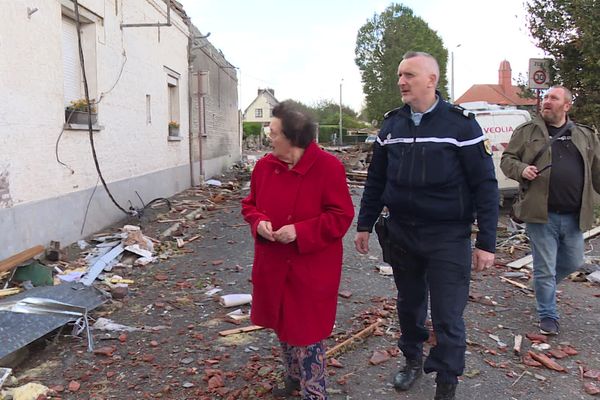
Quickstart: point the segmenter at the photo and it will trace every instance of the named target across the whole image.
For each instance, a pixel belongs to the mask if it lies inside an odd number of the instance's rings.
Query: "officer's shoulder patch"
[[[386,119],[398,113],[402,108],[403,107],[399,107],[388,111],[384,114],[384,119]]]
[[[460,114],[464,117],[470,119],[474,119],[475,117],[475,115],[464,108],[458,105],[451,105],[450,108],[450,110],[456,113]]]
[[[491,156],[493,154],[492,149],[491,141],[487,138],[482,141],[485,153]]]

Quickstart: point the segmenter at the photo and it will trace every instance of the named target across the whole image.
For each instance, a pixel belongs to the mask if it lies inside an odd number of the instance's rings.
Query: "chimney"
[[[504,92],[507,93],[509,92],[512,86],[512,73],[511,69],[510,64],[506,59],[500,63],[499,72],[498,70],[499,76],[499,84]]]

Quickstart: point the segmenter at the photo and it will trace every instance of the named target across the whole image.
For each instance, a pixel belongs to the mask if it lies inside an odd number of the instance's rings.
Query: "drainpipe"
[[[202,140],[204,135],[206,134],[205,129],[205,112],[203,90],[206,89],[202,87],[202,75],[198,71],[198,83],[197,81],[198,86],[197,90],[198,90],[197,96],[199,121],[199,136],[198,140],[199,156],[199,167],[200,179],[203,180],[204,171],[203,166],[203,161]]]
[[[194,171],[193,149],[192,146],[193,140],[192,123],[193,119],[192,110],[192,95],[193,73],[193,63],[191,51],[193,39],[193,33],[191,25],[191,19],[186,17],[186,24],[188,28],[188,46],[187,50],[188,56],[188,104],[188,138],[189,154],[190,176],[190,185],[192,188],[195,184]]]

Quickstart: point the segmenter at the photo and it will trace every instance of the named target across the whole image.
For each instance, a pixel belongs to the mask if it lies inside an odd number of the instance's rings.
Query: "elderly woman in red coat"
[[[325,378],[325,352],[323,340],[330,335],[335,321],[337,297],[340,280],[343,248],[342,239],[353,219],[354,209],[346,182],[344,167],[335,157],[324,151],[314,142],[315,124],[308,116],[298,111],[287,101],[274,107],[270,130],[273,152],[258,161],[252,174],[250,194],[242,202],[242,214],[250,226],[255,242],[255,252],[252,272],[253,298],[251,317],[254,324],[274,329],[281,343],[286,368],[285,389],[274,389],[274,394],[281,396],[291,395],[295,390],[302,390],[302,399],[326,399]]]

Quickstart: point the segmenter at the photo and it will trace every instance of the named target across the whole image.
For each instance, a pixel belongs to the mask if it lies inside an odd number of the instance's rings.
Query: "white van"
[[[483,101],[475,102],[462,103],[459,105],[475,115],[475,118],[481,127],[485,136],[490,140],[493,153],[493,160],[497,179],[501,195],[505,197],[513,196],[518,190],[518,182],[506,177],[500,168],[500,162],[502,154],[508,144],[512,134],[516,127],[532,119],[528,111],[494,105]]]

